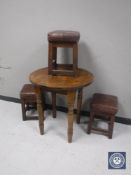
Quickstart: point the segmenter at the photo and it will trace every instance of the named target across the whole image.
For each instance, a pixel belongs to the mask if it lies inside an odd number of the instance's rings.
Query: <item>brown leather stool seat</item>
[[[49,49],[48,50],[48,73],[51,75],[75,75],[77,74],[78,62],[78,44],[77,44],[80,38],[80,33],[76,31],[75,31],[58,30],[50,32],[48,34]],[[60,48],[58,47],[65,48],[72,48],[73,50],[73,55],[72,53],[73,59],[72,64],[58,64],[57,61],[57,48]]]
[[[115,114],[117,113],[118,109],[118,100],[116,96],[104,94],[95,93],[93,96],[90,106],[91,109],[89,122],[88,125],[88,134],[90,134],[91,130],[99,131],[103,133],[104,134],[108,135],[109,138],[112,138],[114,124],[115,118]],[[94,119],[97,116],[99,116],[99,119],[101,115],[101,119],[109,119],[108,126],[108,130],[103,129],[99,128],[93,128],[92,126]]]
[[[30,106],[35,105],[36,107],[36,94],[32,84],[25,84],[22,88],[20,92],[21,105],[22,109],[22,116],[24,121],[29,119],[30,118],[32,117],[27,117],[26,115],[26,111],[30,110]]]
[[[67,31],[61,30],[57,30],[55,31],[49,32],[48,35],[48,41],[51,42],[78,42],[80,38],[80,33],[76,31]]]

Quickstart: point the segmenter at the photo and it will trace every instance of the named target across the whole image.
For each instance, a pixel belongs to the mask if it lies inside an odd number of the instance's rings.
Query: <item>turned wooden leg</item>
[[[67,92],[67,96],[68,110],[68,142],[71,143],[72,142],[73,128],[73,120],[74,116],[73,118],[74,111],[74,107],[75,99],[76,92],[74,91],[70,91],[72,92]]]
[[[108,135],[109,139],[112,139],[113,129],[114,128],[115,116],[110,116],[109,126],[107,127],[109,127],[108,130]]]
[[[56,92],[52,92],[52,106],[53,118],[56,118]]]
[[[83,89],[82,88],[78,90],[77,104],[77,124],[81,123],[80,122],[80,115],[82,102],[82,94],[83,90],[82,92]]]
[[[37,99],[37,106],[38,116],[39,122],[40,134],[43,135],[44,133],[44,116],[43,107],[42,103],[43,105],[42,99],[42,95],[40,86],[35,86],[35,90]]]

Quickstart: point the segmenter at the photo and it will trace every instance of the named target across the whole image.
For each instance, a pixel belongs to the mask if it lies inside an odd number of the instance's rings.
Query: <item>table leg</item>
[[[43,106],[42,95],[41,88],[39,86],[35,86],[35,90],[37,99],[37,106],[38,116],[39,122],[40,134],[43,135],[44,133],[44,117]]]
[[[73,117],[74,119],[73,115],[74,111],[74,107],[76,92],[74,91],[69,91],[71,92],[67,92],[67,96],[68,110],[68,142],[71,143],[72,142],[73,128]]]
[[[82,88],[78,90],[77,104],[77,124],[81,123],[80,122],[80,115],[82,102],[82,93],[83,89]]]

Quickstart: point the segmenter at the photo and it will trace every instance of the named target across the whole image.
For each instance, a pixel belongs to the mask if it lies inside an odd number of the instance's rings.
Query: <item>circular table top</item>
[[[81,88],[90,84],[93,82],[94,78],[93,74],[86,70],[82,69],[78,69],[78,74],[75,76],[61,76],[57,75],[57,76],[52,75],[48,75],[48,68],[41,68],[31,73],[29,77],[30,81],[35,85],[39,85],[44,87],[48,89],[57,90],[57,89],[62,90],[72,90],[76,89]]]

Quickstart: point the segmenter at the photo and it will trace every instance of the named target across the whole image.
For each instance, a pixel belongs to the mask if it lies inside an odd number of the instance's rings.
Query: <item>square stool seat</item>
[[[73,75],[73,76],[77,74],[78,66],[78,42],[80,38],[80,33],[76,31],[57,30],[56,30],[48,33],[48,40],[49,44],[48,49],[48,73],[51,75]],[[73,50],[72,55],[72,64],[58,64],[57,61],[57,48],[71,48]],[[65,57],[64,59],[66,59]],[[66,62],[65,60],[64,62]],[[68,58],[67,59],[68,61]]]
[[[33,86],[31,85],[33,84],[25,84],[21,90],[20,95],[20,96],[26,100],[27,98],[27,100],[30,99],[35,102],[36,102],[36,94]]]
[[[88,125],[88,129],[87,131],[89,135],[91,131],[92,130],[99,131],[103,133],[104,134],[108,135],[109,138],[112,138],[114,124],[115,118],[115,114],[117,113],[118,109],[118,100],[116,96],[105,94],[95,93],[93,96],[90,106],[91,109],[89,122]],[[95,117],[97,117],[98,116],[102,118],[100,119],[106,118],[104,119],[109,119],[108,126],[108,130],[103,129],[99,128],[96,128],[92,127],[93,122]]]
[[[50,32],[48,34],[48,41],[51,42],[70,42],[68,43],[72,42],[70,43],[74,42],[78,42],[80,38],[80,33],[76,31],[68,31],[64,30],[66,31],[62,30],[58,30]]]
[[[94,94],[91,104],[91,109],[95,112],[97,112],[101,114],[107,114],[114,115],[117,111],[118,110],[117,103],[117,97],[112,95],[102,94],[97,93],[95,94]]]

